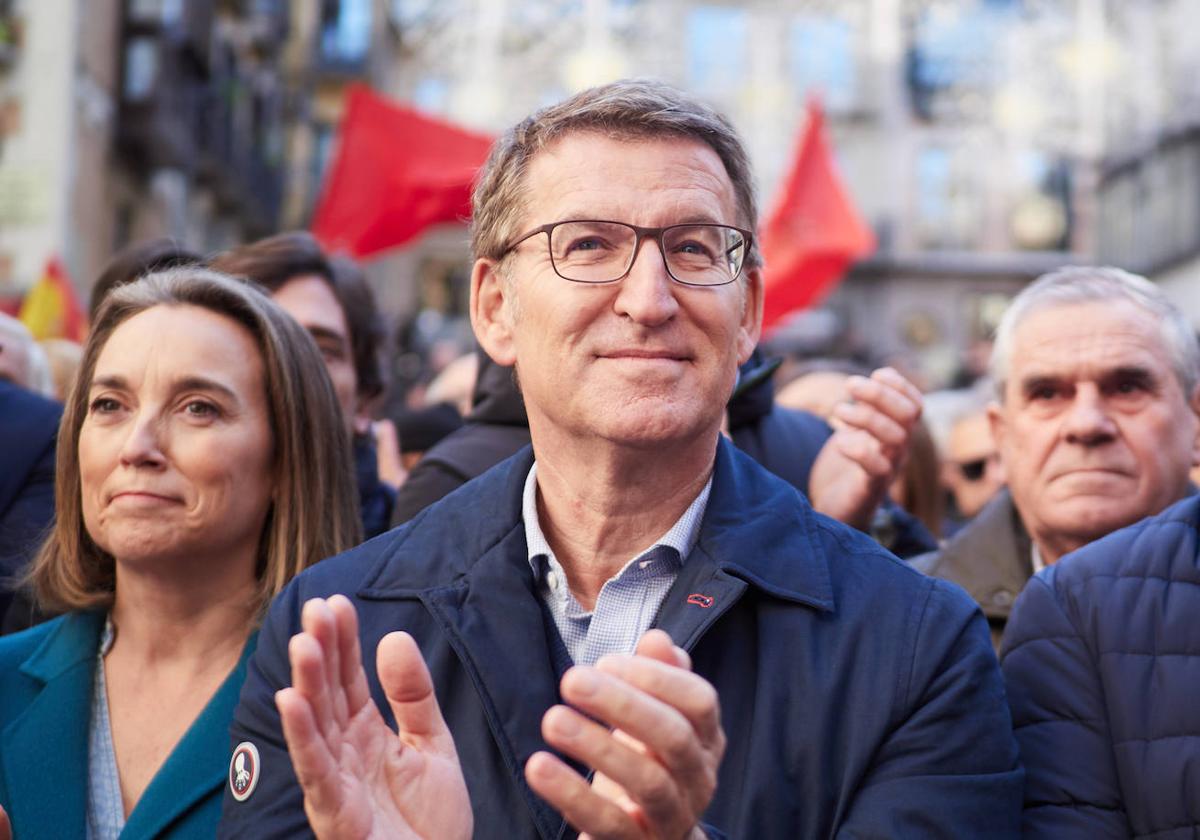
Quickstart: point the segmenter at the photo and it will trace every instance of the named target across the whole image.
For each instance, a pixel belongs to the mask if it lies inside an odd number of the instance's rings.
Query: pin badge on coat
[[[228,771],[229,785],[235,800],[242,802],[249,798],[256,786],[260,775],[260,763],[259,752],[253,743],[246,741],[239,743],[233,753]]]

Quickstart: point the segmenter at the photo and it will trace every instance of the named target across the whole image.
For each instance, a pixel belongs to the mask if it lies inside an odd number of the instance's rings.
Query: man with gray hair
[[[499,139],[475,190],[471,315],[476,337],[495,363],[516,367],[533,443],[392,532],[311,569],[277,599],[264,623],[231,733],[244,773],[232,772],[223,815],[223,836],[493,838],[594,838],[1015,837],[1022,779],[999,673],[980,612],[959,589],[918,574],[862,533],[814,512],[802,495],[726,442],[719,432],[739,367],[752,353],[761,327],[762,289],[752,177],[743,147],[726,119],[681,91],[654,82],[621,82],[587,91],[533,115]],[[863,395],[842,419],[867,435],[843,439],[847,456],[864,468],[906,437],[887,406],[904,415],[903,381],[885,372],[859,383]]]
[[[1059,561],[1033,577],[1014,606],[1001,653],[1014,723],[1027,773],[1022,834],[1033,838],[1194,837],[1200,833],[1200,635],[1200,498],[1190,491],[1187,473],[1198,457],[1200,350],[1186,321],[1148,281],[1113,270],[1074,270],[1045,279],[1014,304],[1015,314],[997,340],[997,369],[1008,378],[1007,404],[1000,411],[1004,451],[1017,505],[1046,562]]]
[[[1115,268],[1072,266],[1040,277],[1013,300],[997,330],[990,366],[998,400],[989,407],[989,418],[1008,486],[939,552],[912,561],[924,572],[962,584],[984,608],[998,643],[1016,596],[1034,573],[1098,538],[1163,510],[1189,493],[1188,473],[1196,459],[1197,417],[1196,389],[1200,352],[1187,320],[1149,280]]]

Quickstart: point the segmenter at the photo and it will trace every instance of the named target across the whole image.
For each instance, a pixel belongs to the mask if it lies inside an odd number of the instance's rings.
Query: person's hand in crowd
[[[409,475],[404,466],[398,431],[391,420],[383,419],[371,422],[370,431],[375,441],[377,454],[377,469],[379,480],[394,489],[401,487]]]
[[[809,480],[809,497],[815,509],[852,526],[865,530],[889,487],[902,470],[908,454],[911,432],[921,415],[923,400],[920,390],[891,367],[875,370],[870,377],[852,376],[846,382],[847,398],[836,406],[831,420],[835,431],[816,458]]]
[[[635,655],[608,655],[592,667],[574,667],[562,677],[562,698],[576,708],[555,705],[543,717],[542,731],[547,743],[596,771],[591,784],[549,752],[537,752],[526,762],[525,776],[532,789],[561,813],[586,838],[703,838],[698,822],[713,796],[726,741],[721,725],[717,693],[708,681],[691,672],[690,658],[662,630],[651,630],[640,639]]]
[[[372,699],[361,657],[355,608],[346,597],[337,594],[329,599],[312,599],[304,605],[301,618],[303,631],[292,638],[288,646],[294,684],[275,695],[286,741],[304,797],[305,812],[316,835],[321,839],[378,837],[450,840],[472,836],[473,815],[456,749],[437,702],[430,674],[414,640],[407,633],[393,632],[381,639],[377,652],[377,673],[396,720],[398,734],[387,726]]]

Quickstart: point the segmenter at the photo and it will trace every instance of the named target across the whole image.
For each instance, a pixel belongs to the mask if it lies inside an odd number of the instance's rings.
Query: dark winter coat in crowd
[[[524,405],[511,368],[499,366],[479,350],[479,371],[473,399],[474,407],[464,426],[432,447],[412,471],[398,493],[392,521],[395,526],[411,520],[421,510],[531,443]],[[824,421],[812,414],[776,406],[770,375],[774,368],[757,350],[739,372],[741,381],[751,385],[738,389],[728,405],[730,436],[736,445],[769,470],[806,494],[813,463],[832,431]],[[877,519],[889,528],[883,545],[904,558],[936,547],[936,540],[916,518],[887,501]]]
[[[917,573],[863,534],[815,513],[801,495],[722,439],[718,444],[712,489],[698,538],[655,622],[691,653],[694,669],[717,687],[728,745],[714,798],[703,818],[710,837],[738,838],[865,837],[985,838],[1017,837],[1022,781],[999,670],[980,611],[959,589]],[[241,803],[226,795],[220,836],[267,838],[308,836],[301,795],[286,752],[273,693],[291,682],[287,649],[306,599],[345,592],[358,610],[361,645],[373,697],[389,725],[395,724],[375,673],[374,652],[383,635],[401,627],[414,636],[427,662],[472,795],[476,838],[571,838],[559,815],[527,787],[522,768],[532,752],[547,749],[539,728],[544,711],[561,701],[557,683],[565,664],[551,652],[563,644],[536,591],[522,524],[522,493],[533,453],[528,449],[429,508],[406,526],[304,572],[276,599],[264,624],[231,731],[231,743],[252,742],[262,757],[255,793]]]
[[[395,500],[395,490],[379,480],[376,448],[373,438],[369,435],[355,435],[353,443],[353,451],[364,538],[369,539],[388,530]]]
[[[56,436],[62,412],[62,405],[5,381],[0,381],[0,616],[4,615],[11,601],[13,579],[22,572],[35,553],[53,519],[55,506],[54,493]]]
[[[1015,600],[1033,574],[1032,544],[1015,507],[1008,489],[1004,488],[964,527],[957,532],[941,549],[912,558],[912,564],[926,574],[953,582],[964,588],[980,606],[991,627],[994,643],[998,649]]]
[[[473,407],[463,426],[442,439],[427,450],[398,491],[391,520],[393,525],[404,524],[430,505],[530,443],[530,435],[523,401],[514,380],[512,368],[497,365],[483,351],[477,351],[478,371],[473,398]]]
[[[1189,840],[1200,834],[1200,500],[1193,495],[1160,514],[1087,545],[1036,576],[1017,600],[1001,654],[1013,720],[1027,774],[1023,828],[1026,837],[1064,840],[1120,837]]]

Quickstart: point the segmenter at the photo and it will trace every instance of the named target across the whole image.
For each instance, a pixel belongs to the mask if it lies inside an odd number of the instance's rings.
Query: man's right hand
[[[440,840],[471,837],[473,829],[473,813],[453,741],[438,706],[430,675],[413,637],[398,631],[383,637],[377,649],[377,673],[396,720],[398,734],[387,727],[370,695],[359,646],[356,611],[348,599],[337,594],[329,599],[312,599],[303,606],[302,629],[288,644],[293,686],[276,693],[276,702],[311,827],[319,838],[423,838]]]

